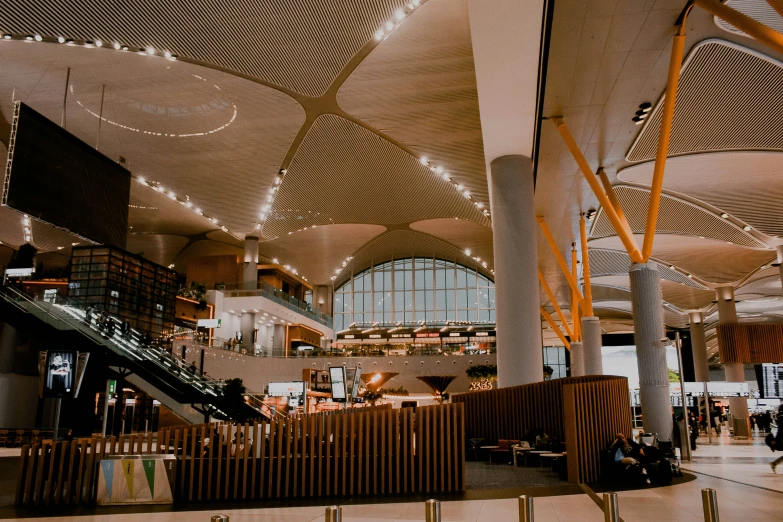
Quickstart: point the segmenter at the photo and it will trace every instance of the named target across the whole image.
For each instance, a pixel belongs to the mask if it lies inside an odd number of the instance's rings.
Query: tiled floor
[[[733,441],[724,436],[712,446],[701,442],[693,461],[683,463],[683,467],[696,473],[697,479],[677,486],[622,492],[618,493],[621,518],[628,522],[695,521],[703,520],[701,488],[714,488],[717,492],[721,521],[762,522],[783,520],[783,466],[780,475],[772,474],[768,464],[774,457],[761,438],[746,442]],[[495,500],[475,500],[442,502],[442,522],[513,522],[518,520],[517,498]],[[602,510],[585,494],[534,498],[536,522],[604,521]],[[424,502],[350,505],[343,506],[343,522],[366,522],[396,520],[424,521]],[[258,509],[224,510],[233,522],[315,522],[324,520],[324,506]],[[193,522],[208,521],[212,515],[222,511],[182,512],[106,515],[98,516],[39,518],[42,522],[74,522],[102,520],[109,522]]]

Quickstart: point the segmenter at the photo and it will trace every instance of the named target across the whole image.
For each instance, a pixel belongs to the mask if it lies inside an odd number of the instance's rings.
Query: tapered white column
[[[633,263],[629,269],[638,371],[639,375],[641,404],[644,430],[648,432],[657,433],[659,440],[671,441],[673,426],[668,369],[666,364],[665,337],[663,318],[662,296],[658,269],[654,263]]]
[[[735,437],[749,437],[751,433],[747,398],[742,398],[738,397],[729,399],[730,406]],[[734,289],[730,286],[716,287],[716,296],[718,308],[719,321],[721,325],[737,323],[736,304],[734,298]],[[744,368],[744,363],[738,362],[724,362],[724,369],[727,382],[746,382]]]
[[[570,343],[570,359],[571,377],[585,376],[583,347],[583,343],[574,341]]]
[[[243,275],[243,289],[256,289],[258,281],[258,245],[259,241],[257,237],[251,236],[246,236],[244,244]]]
[[[783,245],[779,245],[778,247],[777,245],[777,262],[779,270],[781,281],[783,281]]]
[[[581,319],[583,354],[583,361],[584,375],[603,375],[602,358],[602,332],[599,318],[594,316],[586,316]]]
[[[695,381],[699,382],[705,382],[709,381],[709,373],[705,332],[702,312],[692,311],[689,314],[691,341],[691,347],[694,364]]]
[[[498,386],[505,387],[543,381],[543,360],[540,324],[540,304],[538,280],[537,227],[534,210],[534,187],[531,158],[519,155],[499,157],[492,161],[489,178],[495,274]]]

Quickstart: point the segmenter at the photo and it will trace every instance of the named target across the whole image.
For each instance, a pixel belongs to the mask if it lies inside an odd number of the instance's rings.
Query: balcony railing
[[[258,283],[255,288],[246,288],[243,283],[222,285],[222,288],[217,288],[217,290],[224,292],[225,297],[246,297],[261,296],[271,300],[289,309],[307,317],[329,328],[333,328],[333,317],[314,310],[309,303],[300,300],[266,283]]]

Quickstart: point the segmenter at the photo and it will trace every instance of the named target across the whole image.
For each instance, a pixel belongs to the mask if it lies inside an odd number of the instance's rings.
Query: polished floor
[[[683,463],[683,469],[696,475],[696,479],[674,486],[618,492],[620,515],[626,522],[693,521],[703,520],[701,488],[714,488],[717,492],[721,521],[763,522],[783,520],[783,466],[780,474],[774,474],[768,464],[781,453],[773,454],[758,436],[750,441],[734,441],[725,435],[709,445],[705,439],[701,441],[692,461]],[[260,508],[166,512],[37,518],[38,521],[73,522],[104,520],[110,522],[141,522],[208,521],[213,514],[227,514],[232,522],[312,522],[323,521],[325,505],[303,507]],[[517,498],[447,501],[442,502],[442,522],[508,522],[518,520]],[[557,495],[534,498],[536,522],[604,521],[603,512],[588,494]],[[424,521],[424,502],[397,502],[380,504],[356,504],[343,506],[343,522],[402,520]]]

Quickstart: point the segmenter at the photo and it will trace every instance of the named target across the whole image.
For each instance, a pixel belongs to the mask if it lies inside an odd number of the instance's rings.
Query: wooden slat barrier
[[[502,439],[521,440],[531,429],[542,429],[549,435],[565,442],[568,453],[569,481],[577,483],[586,477],[592,477],[594,471],[600,473],[600,451],[608,446],[613,440],[612,436],[619,431],[629,434],[631,429],[631,416],[627,378],[608,376],[585,376],[558,379],[525,385],[491,390],[452,395],[452,402],[465,404],[465,438],[485,438],[489,444]]]
[[[567,461],[569,481],[576,483],[597,482],[602,474],[602,464],[601,453],[614,439],[618,432],[629,435],[632,429],[630,400],[627,379],[623,377],[611,377],[602,380],[567,384],[563,387],[563,413],[565,429],[565,441],[568,454]]]
[[[316,414],[243,425],[215,424],[176,427],[158,432],[155,453],[178,455],[174,494],[175,502],[321,496],[443,492],[464,490],[465,407],[461,404],[419,407],[414,415],[413,409],[369,408],[352,409],[348,414]],[[148,436],[141,434],[119,439],[91,439],[70,443],[58,443],[53,452],[51,442],[23,448],[16,505],[86,504],[95,502],[100,459],[106,455],[135,453],[147,454],[153,450]]]
[[[783,362],[783,325],[775,324],[743,324],[725,324],[717,326],[717,336],[721,361],[731,363],[735,362],[746,363],[778,363]]]

